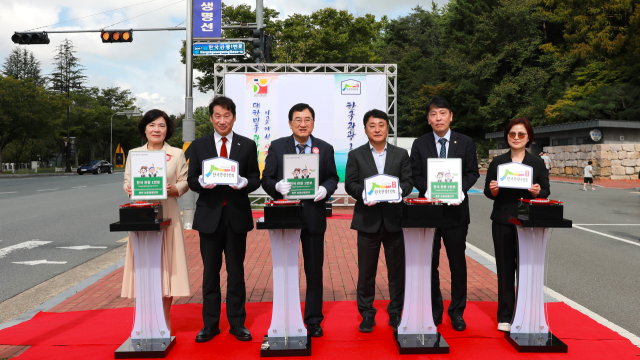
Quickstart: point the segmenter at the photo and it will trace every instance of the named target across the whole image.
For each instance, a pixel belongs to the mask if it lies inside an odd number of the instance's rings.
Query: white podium
[[[431,269],[433,244],[436,227],[443,227],[450,226],[451,221],[442,219],[443,209],[441,202],[424,199],[405,199],[402,223],[405,247],[406,276],[403,314],[398,330],[394,335],[395,343],[400,354],[442,354],[449,353],[449,347],[445,340],[439,333],[433,319],[431,299]]]
[[[552,200],[532,200],[524,199],[525,208],[518,217],[509,220],[516,226],[518,239],[518,257],[517,296],[515,309],[510,332],[505,333],[505,338],[520,352],[568,352],[567,345],[550,332],[544,298],[545,276],[545,258],[547,243],[553,228],[572,228],[572,222],[562,218],[562,204]]]
[[[134,254],[135,278],[135,315],[133,328],[129,337],[115,352],[115,359],[150,358],[165,358],[175,343],[175,336],[171,336],[166,324],[162,302],[161,257],[163,232],[171,223],[171,219],[162,219],[139,222],[126,221],[121,210],[121,222],[111,224],[111,231],[129,231],[130,239]],[[139,208],[130,211],[142,213],[143,209]],[[159,213],[162,217],[162,208]]]

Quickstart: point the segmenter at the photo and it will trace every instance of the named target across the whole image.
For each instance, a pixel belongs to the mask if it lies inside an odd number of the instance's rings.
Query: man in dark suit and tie
[[[265,166],[262,175],[262,187],[273,199],[281,199],[291,191],[291,185],[283,179],[283,154],[308,154],[319,153],[319,185],[316,197],[312,200],[303,200],[304,212],[307,228],[302,230],[301,239],[305,273],[307,281],[304,320],[310,335],[314,337],[319,337],[323,335],[321,324],[324,317],[322,313],[323,289],[324,236],[326,229],[326,200],[335,192],[339,180],[335,163],[333,146],[311,135],[315,124],[315,112],[309,105],[300,103],[293,106],[288,113],[289,125],[294,134],[276,140],[271,143],[265,162]]]
[[[469,137],[450,130],[453,115],[450,104],[443,98],[436,96],[426,106],[429,122],[433,130],[414,141],[411,152],[411,163],[414,185],[418,189],[420,197],[424,197],[428,192],[428,158],[460,158],[462,163],[462,187],[460,195],[461,202],[444,208],[444,217],[453,221],[453,226],[449,228],[438,228],[435,234],[432,261],[432,307],[435,325],[441,324],[444,309],[440,287],[438,267],[439,263],[439,256],[442,237],[447,253],[451,274],[451,292],[452,300],[448,310],[452,326],[455,330],[462,331],[467,327],[463,317],[467,295],[467,271],[465,254],[467,233],[470,220],[467,192],[476,182],[479,176],[475,146],[473,140]]]
[[[203,329],[197,334],[196,342],[207,342],[220,332],[219,326],[221,307],[220,274],[223,251],[228,275],[226,304],[227,316],[230,326],[229,332],[241,341],[249,341],[253,338],[244,324],[246,316],[245,307],[246,294],[243,264],[245,257],[247,232],[251,231],[254,226],[248,194],[256,190],[260,185],[260,174],[257,158],[257,149],[255,141],[232,132],[236,117],[236,107],[233,101],[226,97],[216,97],[209,105],[210,119],[214,128],[214,133],[197,139],[191,144],[188,178],[189,188],[199,194],[192,228],[199,231],[201,256],[203,261]],[[205,184],[203,178],[202,161],[216,157],[225,157],[238,162],[239,180],[238,185],[227,185]]]
[[[401,319],[404,302],[405,280],[405,254],[404,239],[400,223],[402,212],[401,198],[409,195],[413,188],[412,176],[409,156],[407,151],[387,143],[389,123],[388,115],[382,111],[373,109],[364,115],[364,126],[369,142],[349,152],[345,173],[345,191],[357,200],[355,206],[351,229],[357,230],[358,265],[357,300],[358,309],[363,319],[359,327],[360,332],[372,332],[377,311],[373,306],[375,295],[375,280],[381,243],[383,243],[388,274],[390,302],[387,308],[389,316],[389,323],[396,332]],[[398,178],[401,195],[399,201],[387,202],[365,201],[364,179],[379,174],[387,174]]]

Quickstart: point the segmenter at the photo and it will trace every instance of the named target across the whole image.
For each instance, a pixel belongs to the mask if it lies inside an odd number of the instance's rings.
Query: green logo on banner
[[[458,200],[459,198],[458,183],[436,182],[438,183],[431,183],[431,197],[436,198],[442,200]]]
[[[163,192],[163,177],[135,177],[134,179],[133,194],[137,196],[162,196]]]
[[[288,195],[291,196],[296,196],[315,195],[315,178],[308,178],[304,179],[286,179],[292,186],[292,187]]]

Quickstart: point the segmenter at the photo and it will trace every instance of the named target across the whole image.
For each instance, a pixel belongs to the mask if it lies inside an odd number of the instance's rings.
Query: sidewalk
[[[329,218],[325,241],[324,282],[324,301],[356,301],[357,263],[356,231],[349,229],[351,220],[333,220]],[[273,280],[271,275],[272,269],[269,239],[266,231],[253,229],[248,235],[245,262],[245,274],[248,302],[273,302]],[[128,307],[134,306],[134,299],[120,298],[120,293],[123,271],[121,267],[48,311],[61,312]],[[497,301],[497,284],[496,275],[484,266],[467,256],[468,278],[468,301]],[[192,296],[187,297],[174,297],[174,304],[202,303],[202,263],[199,247],[198,231],[186,231],[186,244],[190,275]],[[376,285],[376,300],[389,300],[388,281],[384,253],[381,248]],[[443,248],[440,255],[440,278],[444,300],[450,300],[450,274],[446,253]],[[0,359],[15,357],[27,350],[29,346],[9,346],[0,344]],[[305,301],[306,281],[302,265],[302,254],[300,250],[300,293],[301,301]],[[224,265],[221,274],[222,294],[223,302],[226,296],[226,271]],[[334,214],[353,214],[353,208],[334,208]]]
[[[619,189],[640,189],[640,179],[628,180],[618,180],[598,179],[597,176],[594,180],[594,184],[601,187]],[[578,178],[565,177],[559,176],[550,176],[550,181],[565,183],[583,184],[584,180],[582,177]],[[480,175],[486,175],[486,170],[484,171],[480,171]]]

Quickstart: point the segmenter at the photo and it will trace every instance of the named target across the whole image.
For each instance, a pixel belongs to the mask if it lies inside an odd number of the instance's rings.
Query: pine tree
[[[5,76],[10,76],[18,80],[31,79],[36,86],[46,86],[47,78],[41,74],[41,62],[36,59],[32,52],[25,48],[19,49],[21,48],[15,47],[5,59],[5,61],[2,67],[2,74]]]

